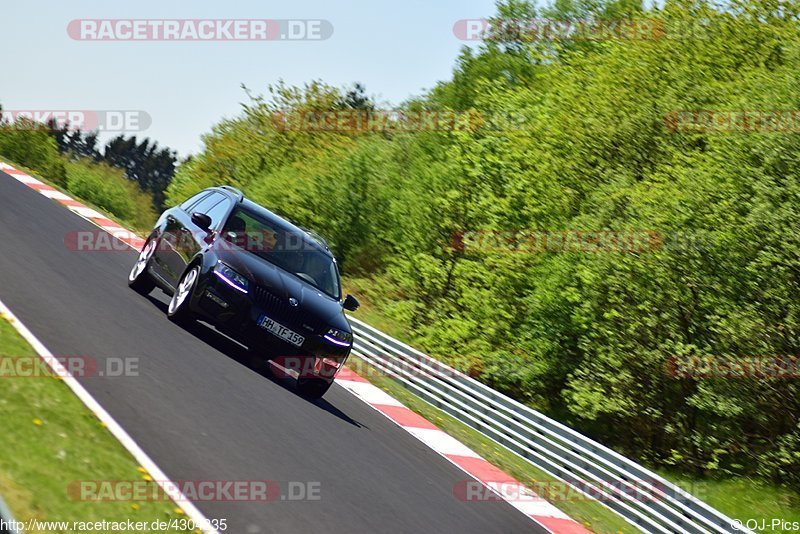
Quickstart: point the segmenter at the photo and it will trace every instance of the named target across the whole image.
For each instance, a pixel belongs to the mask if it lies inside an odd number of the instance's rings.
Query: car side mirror
[[[356,298],[348,294],[345,299],[342,307],[346,310],[354,312],[359,308],[360,304]]]
[[[206,214],[199,212],[194,212],[191,216],[191,221],[200,228],[205,231],[209,231],[212,225],[212,221],[210,217]]]

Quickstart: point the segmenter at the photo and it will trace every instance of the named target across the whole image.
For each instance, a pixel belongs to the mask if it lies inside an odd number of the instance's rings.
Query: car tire
[[[151,259],[157,247],[157,240],[151,237],[142,248],[136,262],[129,273],[128,280],[129,287],[144,296],[152,292],[156,285],[148,271]]]
[[[322,398],[330,388],[334,381],[330,382],[316,378],[301,378],[303,377],[297,379],[297,390],[303,397],[314,400]]]
[[[200,273],[200,266],[192,266],[183,275],[173,295],[168,308],[167,314],[169,319],[176,323],[185,325],[189,323],[194,319],[194,315],[190,308],[190,304]]]

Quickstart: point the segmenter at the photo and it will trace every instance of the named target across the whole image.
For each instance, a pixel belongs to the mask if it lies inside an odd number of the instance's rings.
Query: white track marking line
[[[40,193],[45,196],[51,199],[56,200],[63,200],[67,201],[72,200],[72,198],[61,192],[57,190],[41,190]]]
[[[432,447],[424,439],[413,432],[414,428],[404,426],[398,421],[394,419],[380,410],[374,405],[364,401],[368,406],[400,428],[407,432],[440,455],[440,457],[491,491],[496,494],[513,507],[514,503],[510,501],[504,496],[493,489],[474,474],[448,456],[438,451]],[[549,508],[546,508],[544,513],[540,515],[531,515],[516,507],[513,508],[523,513],[538,526],[546,532],[553,534],[558,534],[557,532],[547,527],[536,518],[538,517],[544,519],[548,517],[558,517],[563,513],[548,501]],[[347,381],[347,385],[343,384],[339,381],[335,382],[346,388],[354,383],[353,381]],[[367,385],[377,389],[377,387],[368,382]],[[550,508],[557,510],[554,513]],[[571,521],[575,521],[570,518]]]
[[[438,429],[433,429],[409,427],[403,427],[410,433],[435,451],[442,455],[448,455],[468,457],[481,458],[478,454],[456,439],[443,431]]]
[[[63,366],[44,345],[11,311],[0,299],[0,316],[8,321],[15,329],[33,348],[38,355],[44,360],[57,376],[63,377],[63,380],[88,409],[95,413],[98,418],[134,458],[150,475],[166,494],[174,494],[177,487],[122,427]],[[219,534],[218,530],[211,528],[208,520],[185,495],[181,492],[176,503],[201,531],[210,534]]]
[[[10,175],[19,181],[28,185],[46,185],[39,180],[28,175]]]
[[[571,518],[540,496],[528,496],[530,497],[507,500],[512,506],[521,512],[530,516],[551,517],[559,519],[570,520]]]
[[[67,206],[70,210],[81,216],[86,219],[99,218],[106,219],[107,217],[93,209],[85,206]]]
[[[402,403],[382,390],[369,383],[343,380],[335,381],[351,393],[366,403],[371,404],[397,406],[404,406]]]

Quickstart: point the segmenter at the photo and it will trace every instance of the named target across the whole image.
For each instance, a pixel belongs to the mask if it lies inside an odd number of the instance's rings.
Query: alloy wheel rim
[[[186,275],[180,283],[177,290],[170,303],[170,313],[174,313],[180,306],[182,306],[188,296],[197,277],[197,268],[194,268],[186,274]]]
[[[141,252],[137,260],[130,273],[129,278],[130,281],[135,281],[145,270],[155,248],[155,240],[151,240]]]

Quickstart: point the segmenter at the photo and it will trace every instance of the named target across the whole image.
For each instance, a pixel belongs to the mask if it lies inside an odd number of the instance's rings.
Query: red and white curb
[[[100,227],[119,240],[138,250],[144,245],[144,240],[129,230],[124,228],[97,211],[75,200],[53,187],[5,163],[0,160],[0,171],[4,172],[45,196],[63,205],[78,215]]]
[[[510,475],[504,472],[483,458],[478,454],[382,390],[345,366],[337,376],[336,382],[415,437],[485,486],[495,494],[554,534],[564,534],[587,533],[587,529]],[[454,487],[454,498],[462,498],[461,491]],[[480,500],[487,500],[482,497],[474,500],[476,505],[480,505]]]
[[[591,532],[510,475],[502,471],[466,446],[425,419],[382,390],[348,368],[343,366],[336,378],[336,383],[379,412],[479,482],[489,490],[553,534],[574,534]],[[1,161],[0,170],[66,207],[78,215],[88,220],[138,251],[144,244],[144,240],[101,214],[52,187]],[[115,423],[114,424],[123,435],[123,444],[134,441]],[[97,412],[105,414],[111,421],[110,416],[98,405],[91,407]],[[160,472],[157,479],[168,480]],[[154,471],[158,469],[151,460],[150,465]],[[454,487],[453,494],[456,499],[458,490]],[[502,491],[498,491],[498,486],[502,486]]]

